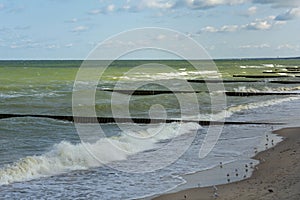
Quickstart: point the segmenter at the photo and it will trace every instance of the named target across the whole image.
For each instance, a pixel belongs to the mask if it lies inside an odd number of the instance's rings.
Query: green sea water
[[[21,118],[0,119],[0,196],[9,199],[34,199],[49,198],[72,199],[87,197],[94,199],[133,199],[163,192],[183,183],[180,175],[217,167],[220,162],[238,162],[241,166],[254,161],[249,158],[253,156],[253,148],[265,149],[265,133],[270,134],[271,127],[267,125],[228,125],[224,126],[219,142],[210,154],[203,160],[198,159],[200,146],[209,127],[201,127],[196,123],[184,124],[182,136],[189,135],[191,130],[197,129],[197,135],[187,152],[178,160],[166,168],[150,173],[127,173],[99,164],[95,164],[86,152],[73,123],[69,122],[42,118],[25,117]],[[161,117],[164,109],[168,118],[180,118],[184,115],[192,119],[210,120],[213,115],[219,117],[226,112],[226,120],[233,121],[281,122],[297,122],[299,118],[297,111],[300,107],[299,96],[281,96],[277,95],[244,97],[226,97],[226,105],[222,113],[212,112],[212,96],[225,91],[243,91],[250,92],[271,91],[278,92],[291,91],[298,92],[300,88],[298,83],[291,84],[271,83],[272,80],[299,81],[298,73],[284,73],[286,69],[300,67],[300,59],[254,59],[252,60],[218,60],[214,61],[221,79],[228,80],[250,80],[259,82],[247,82],[215,83],[217,90],[210,91],[206,83],[190,83],[185,80],[215,79],[215,69],[198,70],[186,61],[130,61],[113,61],[99,77],[95,98],[95,108],[97,116],[112,116],[112,106],[120,110],[127,106],[131,117]],[[56,61],[0,61],[0,114],[72,115],[72,98],[74,93],[87,91],[91,89],[88,81],[84,82],[82,89],[73,91],[78,71],[83,61]],[[90,146],[93,151],[106,156],[106,162],[114,161],[118,165],[126,164],[132,168],[136,167],[136,163],[144,163],[146,158],[154,166],[159,165],[160,161],[168,158],[174,152],[166,152],[166,157],[154,158],[150,156],[154,150],[162,147],[174,138],[174,134],[182,124],[174,123],[165,125],[158,124],[146,129],[144,125],[137,127],[130,124],[125,125],[131,134],[149,138],[148,130],[162,130],[161,136],[140,144],[126,138],[126,134],[115,124],[101,124],[102,128],[106,131],[107,139],[121,145],[132,154],[116,156],[101,140],[92,141]],[[129,103],[123,102],[129,95],[121,94],[112,102],[112,93],[100,89],[113,89],[119,82],[122,89],[135,88],[138,84],[140,90],[156,90],[167,89],[162,85],[169,84],[177,90],[183,89],[182,81],[189,84],[194,91],[199,91],[196,95],[199,108],[197,115],[191,115],[194,104],[191,94],[179,94],[183,97],[181,103],[174,94],[163,94],[151,96],[130,96]],[[224,172],[224,177],[214,180],[204,180],[203,185],[226,183],[228,172]],[[234,77],[234,75],[264,75],[267,70],[275,73],[267,73],[268,78],[254,78]],[[95,61],[87,68],[92,72],[98,67],[106,67],[103,61]],[[146,64],[147,68],[142,71],[134,71],[130,73],[132,69]],[[198,66],[204,66],[209,61],[193,61]],[[160,69],[157,65],[171,67],[171,71]],[[151,110],[152,105],[160,105],[163,109]],[[277,78],[271,76],[279,73],[285,76]],[[186,109],[182,111],[180,103],[186,105]],[[274,142],[281,141],[278,137],[274,136]]]

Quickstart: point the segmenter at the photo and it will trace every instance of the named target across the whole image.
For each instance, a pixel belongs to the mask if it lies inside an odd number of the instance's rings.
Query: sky
[[[150,27],[157,27],[171,29],[184,34],[199,43],[213,59],[224,58],[288,57],[300,56],[300,0],[0,0],[0,60],[17,59],[84,59],[101,42],[119,33],[137,28]],[[136,58],[148,58],[142,52]],[[127,45],[138,41],[133,40],[121,45]],[[160,35],[160,40],[167,38]],[[160,57],[158,52],[155,56]]]

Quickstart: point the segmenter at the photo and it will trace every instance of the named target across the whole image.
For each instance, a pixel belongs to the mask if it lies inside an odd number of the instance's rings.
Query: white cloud
[[[108,5],[106,9],[107,12],[113,12],[115,9],[115,5],[113,4],[109,5]]]
[[[278,25],[284,25],[288,22],[284,21],[275,21],[275,23],[273,24]]]
[[[253,3],[264,4],[270,4],[274,6],[275,7],[299,7],[300,5],[299,0],[252,0]]]
[[[130,10],[131,8],[131,6],[127,4],[123,6],[122,9],[125,10]]]
[[[290,9],[284,13],[277,16],[276,16],[275,20],[280,21],[284,21],[291,20],[295,18],[300,17],[300,7],[298,8],[294,8]]]
[[[132,12],[138,12],[147,9],[163,9],[161,10],[174,9],[177,4],[178,0],[143,0],[139,1],[135,0],[137,1],[127,1],[125,5],[122,7],[123,9],[124,10]]]
[[[281,44],[283,45],[279,45],[276,49],[277,50],[281,50],[288,49],[289,50],[300,51],[300,45],[296,45],[286,44]]]
[[[102,10],[98,9],[96,9],[89,11],[88,14],[92,15],[96,15],[102,13]]]
[[[222,5],[232,5],[248,3],[250,2],[254,4],[269,4],[273,6],[274,7],[299,7],[300,5],[299,0],[178,0],[176,5],[184,5],[190,8],[195,9],[205,9]],[[248,10],[249,15],[250,14],[255,14],[256,12],[256,7],[254,6]]]
[[[67,23],[74,23],[78,22],[78,19],[77,18],[73,18],[69,20],[64,21]]]
[[[78,26],[74,28],[73,27],[72,32],[82,32],[88,30],[88,27],[84,26]]]
[[[250,23],[242,26],[242,28],[249,30],[267,30],[271,29],[273,25],[272,24],[272,23],[266,20],[257,20],[255,21]]]
[[[242,45],[238,48],[245,49],[252,49],[250,48],[257,49],[268,48],[272,47],[268,44],[262,44],[256,45],[250,44],[252,45]]]
[[[218,32],[218,29],[214,27],[210,26],[205,26],[207,27],[202,28],[200,32],[204,32],[213,33]]]
[[[249,8],[247,12],[248,15],[252,15],[256,14],[257,10],[257,7],[255,6],[253,6]]]
[[[247,24],[243,25],[225,25],[221,27],[219,27],[207,26],[201,29],[198,33],[216,33],[235,32],[241,30],[258,30],[256,31],[263,30],[269,30],[273,28],[274,26],[278,26],[286,24],[286,22],[284,21],[275,21],[275,16],[269,16],[263,19],[257,19]]]
[[[182,0],[180,4],[186,5],[188,7],[192,9],[205,9],[222,5],[230,5],[241,4],[246,2],[249,0]]]
[[[239,26],[235,25],[226,25],[222,27],[221,26],[220,32],[234,32],[238,30],[239,28]]]
[[[64,46],[69,48],[73,46],[73,43],[69,43]]]
[[[143,0],[141,6],[146,8],[157,9],[168,9],[173,8],[176,3],[177,2],[173,1],[168,0],[170,1],[160,0]]]
[[[275,7],[299,7],[299,0],[139,0],[133,0],[129,1],[127,0],[122,8],[125,10],[135,12],[141,11],[147,9],[173,9],[178,8],[201,9],[207,9],[219,6],[226,5],[234,5],[252,3],[254,5],[248,9],[244,15],[248,15],[248,16],[256,14],[257,10],[256,4],[269,4]]]
[[[0,4],[0,10],[1,10],[5,8],[4,4]]]
[[[23,45],[11,44],[10,47],[12,49],[23,48],[24,46]]]
[[[56,44],[50,44],[46,46],[46,49],[55,49],[60,48],[60,46]]]
[[[88,14],[93,15],[103,14],[107,14],[112,12],[116,10],[116,6],[114,4],[110,4],[105,7],[98,9],[94,9],[89,11]],[[123,6],[123,10],[127,10],[124,8]]]
[[[200,32],[209,33],[225,32],[234,32],[238,30],[239,28],[239,26],[237,25],[225,25],[223,26],[219,28],[218,28],[211,26],[207,26],[201,29]]]

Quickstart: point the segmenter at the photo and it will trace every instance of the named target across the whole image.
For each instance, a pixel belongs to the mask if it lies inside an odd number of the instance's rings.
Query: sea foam
[[[108,163],[127,159],[128,156],[154,148],[156,143],[162,140],[169,139],[185,134],[191,131],[201,128],[201,126],[195,123],[188,123],[184,124],[178,123],[173,123],[169,124],[162,124],[154,126],[145,130],[132,131],[129,137],[126,133],[118,137],[104,138],[100,139],[93,143],[82,142],[77,144],[73,144],[67,141],[63,141],[58,144],[54,145],[50,151],[38,156],[30,156],[23,158],[16,162],[0,170],[0,185],[9,184],[15,182],[19,182],[26,181],[38,178],[61,174],[74,170],[85,170],[94,167],[98,167]],[[97,159],[100,154],[101,160]],[[118,148],[111,148],[112,145]],[[152,135],[153,132],[157,134]]]

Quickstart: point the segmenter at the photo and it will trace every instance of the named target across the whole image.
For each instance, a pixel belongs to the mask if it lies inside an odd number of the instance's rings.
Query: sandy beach
[[[235,199],[244,200],[252,199],[281,200],[300,200],[300,134],[300,128],[285,128],[280,130],[274,131],[274,133],[283,136],[285,139],[275,146],[265,151],[259,153],[253,158],[260,161],[260,164],[256,166],[254,171],[251,177],[238,182],[235,182],[216,186],[216,188],[212,187],[201,187],[185,190],[175,193],[167,194],[154,198],[154,200],[182,200],[187,199],[192,200],[221,199],[231,200]]]

